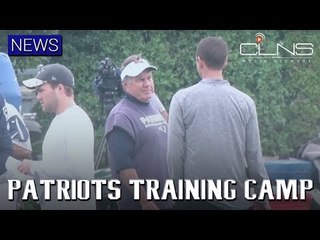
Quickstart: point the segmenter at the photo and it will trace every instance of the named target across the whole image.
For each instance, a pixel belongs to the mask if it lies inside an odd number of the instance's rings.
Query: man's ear
[[[203,67],[205,64],[205,63],[198,55],[196,58],[197,65],[198,65],[200,69],[203,69]]]
[[[126,90],[127,82],[128,81],[123,81],[122,83],[122,87],[124,91]]]
[[[196,62],[199,64],[201,60],[202,59],[198,56],[196,56]]]
[[[228,64],[228,57],[226,57],[226,59],[224,63],[223,68],[225,68]]]

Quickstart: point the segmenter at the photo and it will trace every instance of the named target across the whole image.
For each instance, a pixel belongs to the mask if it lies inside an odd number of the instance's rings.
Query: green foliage
[[[225,77],[236,87],[251,96],[255,101],[258,114],[262,146],[264,155],[276,155],[283,152],[293,154],[301,144],[318,130],[320,121],[319,115],[320,109],[320,102],[317,95],[320,91],[319,76],[320,57],[318,52],[320,37],[320,31],[251,30],[232,31],[218,30],[103,30],[19,31],[6,31],[0,30],[1,43],[4,43],[4,35],[16,33],[22,34],[31,33],[55,33],[63,35],[63,56],[58,58],[13,58],[15,66],[19,68],[35,67],[41,62],[59,62],[65,64],[73,71],[76,81],[75,95],[77,103],[87,111],[93,121],[96,132],[96,145],[98,146],[103,135],[103,131],[106,114],[101,113],[101,108],[98,98],[94,95],[91,84],[96,72],[99,62],[106,57],[111,57],[118,67],[126,57],[130,55],[140,53],[160,70],[154,73],[157,93],[168,109],[173,94],[178,90],[196,83],[199,79],[195,65],[195,57],[196,45],[203,37],[212,35],[221,36],[229,43],[229,63],[225,70]],[[314,54],[310,59],[270,58],[253,58],[241,56],[239,52],[240,43],[255,43],[255,35],[261,31],[266,37],[261,44],[261,53],[276,53],[276,43],[282,43],[290,50],[294,43],[313,43]],[[39,111],[38,115],[45,130],[50,122],[50,116]],[[289,52],[282,51],[283,56],[290,56]],[[0,45],[2,50],[6,45]]]

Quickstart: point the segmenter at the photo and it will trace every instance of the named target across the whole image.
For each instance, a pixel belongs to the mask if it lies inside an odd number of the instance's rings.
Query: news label
[[[62,56],[62,35],[8,35],[8,55],[11,56]]]

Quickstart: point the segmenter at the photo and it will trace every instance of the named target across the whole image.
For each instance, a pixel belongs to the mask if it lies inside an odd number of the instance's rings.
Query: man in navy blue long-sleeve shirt
[[[6,111],[4,98],[0,93],[0,175],[7,171],[5,165],[8,158],[12,153],[12,142],[11,138],[7,129],[7,125],[6,116],[5,118]]]

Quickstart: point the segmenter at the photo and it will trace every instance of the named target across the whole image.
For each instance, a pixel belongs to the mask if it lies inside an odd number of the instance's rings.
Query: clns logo
[[[283,42],[279,42],[273,43],[272,47],[270,52],[265,50],[262,45],[267,42],[264,33],[257,33],[255,36],[255,42],[246,42],[240,43],[240,55],[243,56],[257,58],[292,58],[311,57],[313,54],[313,43],[307,42],[298,42],[291,44],[284,44]],[[267,44],[272,44],[270,42]]]

